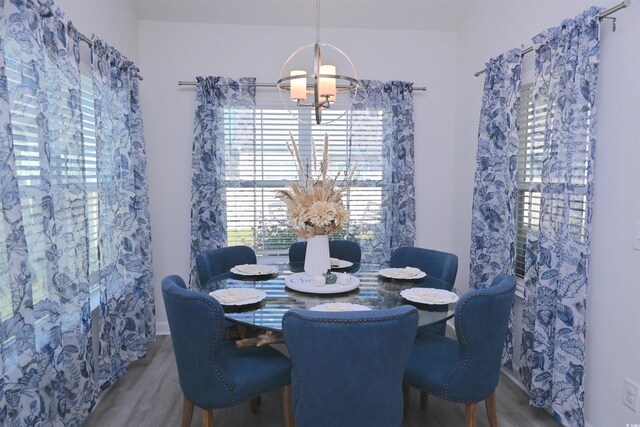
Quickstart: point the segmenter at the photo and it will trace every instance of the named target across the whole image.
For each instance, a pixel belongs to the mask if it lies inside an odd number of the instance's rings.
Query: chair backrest
[[[400,425],[403,415],[402,392],[402,381],[405,365],[415,337],[418,318],[417,309],[408,305],[385,310],[353,312],[321,312],[293,309],[283,316],[283,334],[293,364],[292,375],[292,389],[294,413],[297,427],[315,426],[387,427]]]
[[[209,250],[197,255],[196,260],[196,265],[199,282],[201,286],[213,277],[228,272],[233,266],[244,264],[255,264],[257,261],[255,253],[252,248],[240,245]]]
[[[473,290],[461,297],[456,307],[455,316],[455,324],[459,350],[459,356],[462,362],[459,373],[449,382],[447,394],[458,401],[480,401],[493,392],[498,384],[503,350],[507,332],[507,328],[515,292],[515,276],[502,274],[496,277],[489,288]]]
[[[352,263],[356,264],[361,262],[361,250],[360,246],[357,242],[345,240],[329,240],[329,251],[331,257],[352,262]],[[291,245],[289,249],[289,263],[302,263],[305,261],[306,253],[306,242],[296,242]]]
[[[167,315],[178,371],[180,385],[185,396],[196,405],[202,407],[212,407],[229,406],[233,403],[230,387],[225,377],[224,364],[219,362],[224,355],[222,343],[225,338],[224,327],[224,312],[218,301],[206,294],[188,290],[181,276],[173,275],[165,278],[162,282],[162,294]]]
[[[449,290],[454,286],[458,268],[458,257],[454,254],[435,250],[416,247],[407,247],[397,248],[392,254],[390,260],[390,267],[397,268],[401,268],[409,266],[419,268],[430,276],[434,277],[443,281],[450,285]]]

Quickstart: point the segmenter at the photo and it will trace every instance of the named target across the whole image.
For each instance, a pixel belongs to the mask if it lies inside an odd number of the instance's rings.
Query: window
[[[357,164],[357,179],[344,200],[345,206],[350,211],[350,222],[339,238],[360,240],[371,237],[370,225],[379,223],[383,173],[382,140],[383,114],[350,110],[332,123],[319,126],[301,123],[286,110],[281,107],[263,107],[252,110],[226,109],[225,114],[225,162],[228,246],[241,244],[253,247],[259,255],[285,255],[291,243],[298,240],[288,224],[286,206],[280,200],[275,198],[275,190],[285,188],[287,182],[297,181],[296,165],[286,146],[290,131],[298,143],[303,159],[311,159],[312,140],[316,145],[316,153],[322,153],[325,131],[329,136],[330,176],[346,170],[350,165]],[[329,121],[341,115],[343,111],[330,110],[323,112],[323,119]],[[297,114],[308,114],[311,121],[310,111],[301,111]]]
[[[45,283],[47,267],[46,241],[43,232],[43,211],[47,206],[43,197],[45,193],[40,189],[41,181],[40,159],[41,149],[38,134],[39,111],[35,100],[37,84],[32,66],[10,57],[5,56],[5,67],[10,95],[11,120],[22,217],[29,254],[29,261],[34,305],[46,297],[49,284]],[[65,108],[56,113],[50,113],[48,124],[51,142],[49,146],[51,176],[58,182],[64,182],[67,176],[75,183],[80,175],[87,195],[71,200],[65,200],[71,213],[67,221],[68,226],[88,227],[86,248],[76,247],[77,251],[88,250],[90,282],[97,288],[98,264],[98,207],[95,128],[93,85],[89,71],[81,76],[81,141],[84,153],[80,157],[67,154],[62,146],[76,142],[78,125],[72,122],[72,110]],[[10,292],[1,292],[0,297],[0,320],[4,321],[11,317],[12,312]],[[0,278],[8,284],[8,268],[6,248],[0,249]],[[64,100],[69,98],[68,88],[62,93],[48,93],[49,100],[59,97]],[[81,271],[85,266],[77,265],[77,269]]]
[[[545,152],[544,143],[546,132],[553,132],[553,104],[549,110],[547,98],[534,101],[534,83],[522,84],[519,119],[518,178],[517,176],[518,194],[515,275],[523,279],[525,272],[525,257],[527,241],[527,232],[539,232],[543,196],[541,195],[544,159],[550,149]],[[587,167],[590,156],[589,134],[576,136],[584,139],[584,145],[565,162],[567,169],[562,178],[552,182],[545,182],[545,190],[544,199],[546,220],[552,223],[569,223],[569,238],[579,241],[584,241],[586,228],[586,195],[578,189],[587,187]],[[564,158],[561,147],[554,147],[555,153]],[[572,194],[565,194],[568,188],[575,188]]]
[[[525,254],[528,230],[539,230],[540,208],[540,187],[542,180],[542,171],[544,136],[544,129],[547,112],[546,105],[535,108],[533,100],[533,83],[523,84],[521,90],[519,121],[519,140],[517,182],[518,190],[515,273],[517,277],[523,278],[525,270]]]

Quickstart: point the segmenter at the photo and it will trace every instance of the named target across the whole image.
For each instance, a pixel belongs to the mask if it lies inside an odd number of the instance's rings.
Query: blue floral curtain
[[[145,151],[137,74],[138,69],[117,51],[95,37],[93,43],[93,85],[95,101],[96,143],[98,173],[97,180],[100,207],[99,218],[99,242],[100,260],[99,275],[100,297],[100,339],[98,373],[99,386],[104,389],[125,373],[128,364],[146,354],[146,344],[155,339],[155,309],[151,262],[151,245]]]
[[[475,289],[488,287],[493,279],[500,273],[514,274],[515,254],[515,226],[517,203],[517,184],[516,180],[518,143],[518,126],[517,119],[519,114],[522,52],[517,48],[490,60],[487,65],[478,135],[477,165],[475,174],[472,213],[472,230],[470,258],[470,288]],[[503,357],[503,365],[512,368],[513,347],[512,318],[510,319]]]
[[[586,324],[587,271],[590,252],[590,226],[592,212],[596,114],[596,95],[600,48],[599,37],[600,28],[597,8],[591,8],[575,19],[564,21],[562,25],[542,32],[533,39],[536,54],[535,63],[534,107],[548,110],[544,127],[544,162],[541,172],[541,182],[530,191],[539,191],[541,196],[540,227],[528,229],[525,265],[525,291],[521,364],[522,382],[529,388],[532,406],[548,408],[556,419],[565,425],[583,426],[585,342]],[[585,215],[574,215],[584,210]]]
[[[93,376],[93,356],[90,330],[89,269],[85,177],[82,173],[84,157],[81,134],[80,81],[77,32],[71,24],[65,24],[62,13],[53,10],[50,2],[12,1],[9,5],[0,0],[0,188],[2,216],[0,220],[0,364],[2,375],[0,382],[0,425],[79,425],[95,402],[97,389]]]
[[[370,183],[375,187],[381,187],[380,221],[373,225],[371,230],[359,230],[359,234],[371,234],[371,238],[361,240],[362,254],[362,262],[381,263],[389,260],[391,254],[397,247],[414,245],[416,235],[415,220],[414,139],[413,100],[413,83],[398,81],[383,82],[370,80],[361,80],[353,107],[354,111],[350,138],[367,137],[371,132],[357,132],[360,127],[368,130],[369,124],[368,115],[378,115],[382,112],[383,121],[382,132],[382,149],[380,153],[370,153],[376,160],[383,159],[383,171],[380,181]],[[360,165],[359,159],[352,159]],[[379,215],[372,212],[373,217]]]
[[[0,369],[0,426],[80,425],[95,404],[99,391],[124,372],[127,363],[145,353],[145,343],[154,336],[153,295],[144,149],[136,80],[130,81],[135,72],[130,69],[118,77],[117,59],[101,65],[101,54],[96,53],[98,68],[94,90],[98,127],[96,149],[87,143],[85,124],[93,118],[85,115],[79,60],[79,34],[50,1],[0,1],[0,210]],[[90,290],[94,284],[99,284],[102,309],[99,373],[94,366]],[[96,221],[99,235],[97,240],[91,230]],[[94,202],[99,205],[99,220],[92,208]],[[94,244],[100,240],[100,259]],[[95,175],[97,159],[99,173]]]
[[[255,78],[241,78],[237,80],[224,77],[197,77],[196,111],[195,116],[192,158],[191,230],[191,265],[190,286],[199,287],[198,282],[195,259],[198,254],[204,251],[225,246],[227,237],[226,222],[225,168],[224,155],[225,139],[244,138],[247,133],[253,135],[255,131]],[[234,109],[236,118],[234,129],[224,129],[224,109]],[[243,114],[249,117],[243,119]]]

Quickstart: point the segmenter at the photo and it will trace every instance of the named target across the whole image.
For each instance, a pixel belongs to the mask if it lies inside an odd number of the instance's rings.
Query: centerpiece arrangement
[[[291,134],[287,146],[297,165],[299,181],[288,185],[286,190],[278,190],[276,196],[287,205],[289,221],[296,235],[307,240],[304,270],[309,276],[317,276],[327,273],[330,269],[328,236],[332,233],[341,231],[349,219],[349,213],[344,207],[342,199],[352,184],[356,166],[338,172],[332,177],[328,176],[329,165],[328,148],[329,140],[325,132],[322,156],[320,162],[317,161],[315,141],[312,145],[312,160],[303,163],[297,143]]]

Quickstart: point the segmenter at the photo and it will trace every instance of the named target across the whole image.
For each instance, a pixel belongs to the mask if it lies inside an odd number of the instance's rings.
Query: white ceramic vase
[[[329,246],[328,235],[318,235],[307,239],[307,240],[304,270],[306,274],[313,277],[326,273],[330,268]]]

